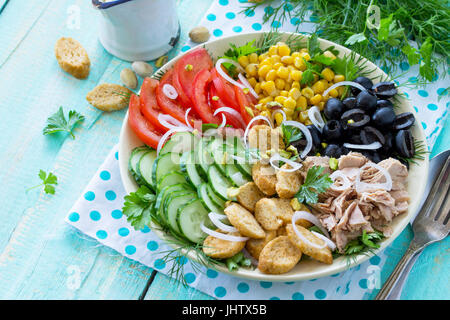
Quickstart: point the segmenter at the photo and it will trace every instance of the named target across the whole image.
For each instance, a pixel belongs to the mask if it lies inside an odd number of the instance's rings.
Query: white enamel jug
[[[175,46],[180,36],[180,28],[176,12],[175,0],[92,0],[92,4],[101,12],[101,19],[99,33],[99,39],[104,48],[113,55],[121,59],[129,61],[146,61],[153,60],[163,55]]]

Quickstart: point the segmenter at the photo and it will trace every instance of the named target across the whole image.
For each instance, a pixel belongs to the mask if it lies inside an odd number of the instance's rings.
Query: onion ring
[[[243,119],[242,118],[241,114],[234,109],[230,107],[219,107],[221,108],[216,109],[213,115],[216,116],[219,112],[228,113],[238,119],[238,120],[242,126],[242,127],[246,127],[246,125]]]
[[[341,178],[343,181],[342,186],[337,186],[333,184],[329,187],[332,189],[337,191],[341,191],[349,188],[350,186],[351,188],[351,183],[347,176],[339,170],[335,170],[329,177],[334,181],[332,182],[336,181],[336,178]]]
[[[302,166],[302,164],[293,161],[281,156],[277,153],[275,153],[269,160],[270,165],[276,170],[282,171],[285,172],[293,172],[300,169]],[[280,161],[280,160],[288,164],[293,168],[290,169],[282,168],[278,166],[277,166],[272,162],[276,161]]]
[[[308,109],[308,116],[310,120],[317,129],[322,133],[323,128],[325,125],[325,123],[320,113],[320,111],[317,106],[314,106]]]
[[[343,146],[350,149],[370,150],[376,150],[382,147],[381,143],[377,141],[374,142],[370,144],[362,145],[356,144],[344,143]]]
[[[312,137],[310,132],[308,128],[304,125],[303,124],[296,121],[285,121],[281,124],[295,127],[301,130],[305,137],[307,141],[307,144],[300,156],[301,158],[305,158],[307,154],[311,151],[313,144]]]
[[[345,85],[356,87],[362,91],[367,91],[367,89],[358,83],[350,81],[341,81],[331,86],[326,90],[324,92],[322,96],[325,97],[327,96],[330,91],[338,87]]]
[[[372,162],[369,162],[360,168],[356,177],[355,183],[356,191],[359,193],[369,190],[384,189],[382,190],[390,191],[392,188],[392,178],[388,171],[384,168]],[[361,172],[367,167],[372,167],[376,169],[385,176],[386,180],[386,182],[382,183],[366,183],[361,181]]]
[[[333,241],[321,234],[317,232],[313,231],[311,231],[314,235],[323,240],[324,240],[327,245],[330,249],[332,251],[334,251],[336,249],[336,245]]]
[[[297,211],[293,214],[296,215],[296,221],[299,219],[303,219],[308,221],[315,225],[316,226],[329,238],[329,235],[327,230],[323,227],[318,218],[309,212],[305,211]]]
[[[308,245],[318,249],[322,249],[326,247],[327,245],[325,241],[323,246],[318,245],[310,241],[310,240],[303,236],[303,235],[297,228],[296,221],[304,218],[301,218],[296,214],[301,212],[296,212],[292,217],[292,223],[293,229],[296,234],[301,241],[306,243]]]
[[[224,224],[224,223],[220,221],[227,218],[227,216],[222,214],[219,214],[215,212],[210,212],[208,215],[212,223],[217,227],[222,230],[226,232],[236,232],[238,231],[235,227]]]
[[[257,116],[253,118],[252,118],[248,124],[244,132],[243,141],[246,148],[248,148],[247,140],[247,136],[251,127],[251,126],[254,122],[258,120],[262,120],[267,122],[272,129],[273,127],[271,122],[267,117],[263,116]]]
[[[171,85],[166,83],[166,84],[163,85],[162,90],[164,94],[165,95],[170,99],[175,100],[178,96],[178,94],[175,88]]]
[[[248,240],[250,238],[246,237],[234,236],[226,234],[221,233],[210,229],[208,228],[202,223],[200,226],[201,230],[207,234],[213,237],[223,240],[233,242],[243,242]]]
[[[245,85],[245,88],[248,88],[251,94],[257,99],[259,99],[259,97],[257,93],[254,90],[251,85],[242,73],[239,73],[238,76],[239,80]]]

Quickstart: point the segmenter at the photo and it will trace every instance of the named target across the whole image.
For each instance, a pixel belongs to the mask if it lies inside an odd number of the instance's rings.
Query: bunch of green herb
[[[41,184],[35,186],[28,189],[26,190],[28,191],[32,189],[44,186],[44,192],[47,194],[55,194],[55,187],[58,183],[57,178],[53,173],[49,172],[48,175],[45,171],[41,170],[40,170],[38,175],[42,182]]]
[[[296,127],[282,124],[281,127],[282,134],[283,140],[286,146],[290,145],[293,142],[297,141],[301,139],[303,135],[300,129]]]
[[[292,0],[288,1],[268,0],[263,0],[246,7],[242,12],[255,9],[261,6],[271,6],[265,12],[263,20],[271,25],[287,23],[294,17],[302,22],[311,13],[311,21],[316,22],[314,32],[323,38],[348,47],[371,61],[380,61],[390,74],[394,74],[401,61],[407,59],[410,65],[419,65],[418,79],[432,81],[437,74],[439,67],[443,67],[443,75],[447,75],[448,63],[447,58],[450,52],[450,45],[448,29],[450,22],[450,12],[447,0],[430,0],[418,2],[414,0],[362,0],[358,1],[318,0]],[[412,45],[411,41],[415,42],[417,46]],[[379,9],[379,20],[377,16]]]
[[[73,131],[74,127],[84,121],[85,117],[79,113],[71,109],[68,114],[68,119],[65,118],[64,112],[61,106],[58,111],[47,119],[47,126],[43,130],[43,135],[53,134],[57,132],[68,132],[72,136],[73,140],[75,137]]]
[[[362,235],[355,239],[349,242],[344,249],[344,255],[351,255],[360,254],[364,252],[371,251],[380,247],[379,243],[384,239],[383,233],[376,230],[372,232],[368,232],[364,229]]]
[[[229,271],[237,270],[240,266],[247,268],[251,267],[251,261],[250,259],[245,257],[242,251],[232,257],[225,260],[225,263]]]
[[[254,45],[255,40],[249,42],[242,46],[238,47],[234,44],[230,43],[230,49],[227,50],[221,58],[231,59],[232,60],[238,62],[238,58],[242,56],[246,56],[252,53],[256,53],[259,49]],[[236,67],[230,63],[223,63],[222,66],[227,70],[229,75],[232,77],[236,77],[238,73]]]
[[[323,175],[324,167],[318,166],[313,166],[308,170],[306,178],[298,193],[295,196],[300,203],[304,203],[313,204],[318,202],[318,194],[325,192],[329,188],[333,182],[327,173]]]
[[[136,192],[132,192],[124,198],[125,200],[122,210],[123,214],[127,217],[127,221],[136,229],[134,230],[140,230],[146,226],[148,226],[152,220],[152,207],[155,199],[155,195],[145,186],[141,186]]]

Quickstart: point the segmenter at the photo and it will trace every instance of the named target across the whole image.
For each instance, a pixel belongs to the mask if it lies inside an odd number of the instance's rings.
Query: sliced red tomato
[[[189,102],[193,101],[193,94],[194,80],[198,73],[204,70],[211,70],[213,66],[213,62],[206,49],[202,48],[198,48],[189,53],[185,55],[176,62],[174,68],[174,86],[177,90],[178,93],[179,89],[183,94],[179,93],[181,100],[185,107],[189,107]],[[186,102],[186,96],[190,100]]]
[[[128,116],[128,122],[130,126],[133,131],[144,143],[153,148],[157,150],[158,143],[162,136],[162,134],[153,126],[151,122],[144,117],[141,112],[141,107],[140,98],[136,95],[132,94],[130,98]]]
[[[213,111],[209,103],[208,94],[208,87],[211,82],[211,74],[206,68],[198,73],[194,80],[193,93],[193,105],[196,112],[201,118],[205,123],[213,123],[220,124],[222,118],[218,116],[213,116]]]
[[[210,85],[210,93],[209,98],[210,96],[210,102],[213,107],[214,110],[217,110],[219,108],[224,107],[228,107],[222,100],[220,96],[218,96],[217,90],[214,85]],[[227,120],[227,124],[231,125],[235,128],[239,129],[240,128],[244,129],[246,127],[240,122],[244,120],[242,118],[239,114],[240,119],[239,119],[235,116],[229,113],[224,113],[224,116],[225,114]],[[219,99],[213,99],[213,97],[217,97]]]
[[[173,75],[174,73],[172,68],[171,70],[167,71],[160,81],[158,86],[156,90],[156,96],[158,104],[163,112],[170,115],[181,122],[185,123],[185,113],[187,108],[182,107],[177,100],[173,100],[167,97],[164,93],[162,89],[165,84],[169,84],[173,86]],[[189,119],[192,125],[193,121],[197,120],[198,118],[195,114],[195,112],[193,109],[189,114]]]
[[[238,102],[240,107],[240,112],[244,121],[248,124],[254,116],[258,115],[258,111],[254,108],[254,105],[251,93],[245,94],[242,89],[236,86],[235,85],[234,89],[236,96]],[[248,108],[250,108],[250,113],[247,109]],[[253,113],[253,115],[249,114]]]
[[[217,91],[217,94],[226,105],[239,111],[240,109],[239,105],[236,100],[236,96],[232,85],[225,80],[217,71],[214,67],[212,73],[213,79],[212,79],[214,86]]]
[[[140,96],[141,109],[142,113],[149,122],[159,131],[163,133],[169,130],[159,122],[158,117],[161,111],[158,104],[156,97],[156,90],[160,82],[151,78],[145,78],[141,87]]]
[[[192,106],[192,104],[191,100],[186,94],[182,86],[177,72],[173,72],[172,84],[176,90],[178,94],[178,99],[183,107],[188,108]]]

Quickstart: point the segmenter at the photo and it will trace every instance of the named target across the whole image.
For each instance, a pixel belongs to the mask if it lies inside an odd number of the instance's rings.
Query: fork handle
[[[399,262],[396,267],[379,292],[375,298],[375,300],[396,300],[400,299],[402,289],[405,283],[409,273],[412,267],[419,256],[423,249],[418,247],[412,243],[411,244]]]

